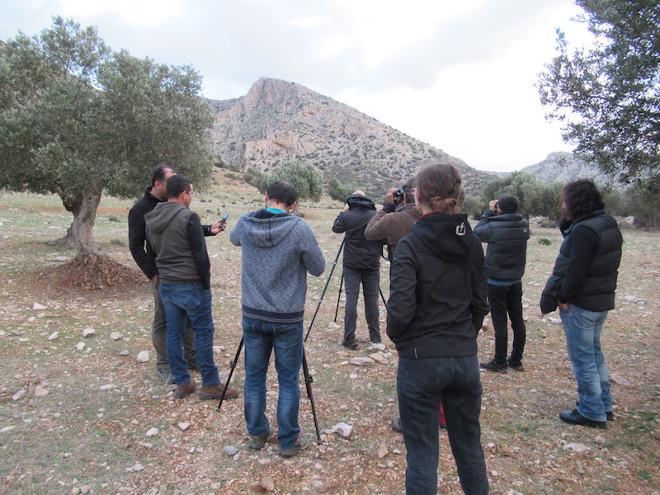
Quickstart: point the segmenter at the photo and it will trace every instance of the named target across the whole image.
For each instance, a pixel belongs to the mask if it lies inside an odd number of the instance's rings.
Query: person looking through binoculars
[[[332,229],[336,233],[345,233],[345,246],[343,256],[343,275],[345,282],[346,303],[345,308],[343,346],[354,351],[358,348],[356,338],[357,306],[360,284],[362,284],[366,317],[371,343],[381,343],[378,302],[379,290],[380,257],[382,250],[383,240],[372,241],[365,238],[365,230],[368,223],[376,213],[373,201],[367,197],[363,191],[358,190],[349,195],[342,211],[335,220]]]

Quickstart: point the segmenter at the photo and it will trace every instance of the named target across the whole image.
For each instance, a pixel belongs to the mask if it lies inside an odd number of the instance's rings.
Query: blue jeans
[[[526,339],[526,327],[523,319],[522,296],[522,284],[519,282],[514,284],[504,286],[488,284],[488,301],[491,307],[491,316],[495,334],[495,351],[494,360],[501,365],[506,363],[508,344],[508,330],[507,313],[511,321],[513,336],[512,350],[510,356],[511,361],[515,363],[521,363]]]
[[[378,297],[379,293],[379,270],[357,270],[344,267],[343,272],[345,284],[346,303],[345,308],[344,327],[344,343],[350,343],[355,341],[355,336],[357,317],[357,304],[359,293],[360,284],[362,284],[364,298],[365,316],[368,327],[370,340],[373,342],[381,342],[379,319]]]
[[[450,357],[419,359],[399,359],[397,379],[397,391],[402,428],[407,452],[406,491],[408,495],[437,494],[437,476],[439,452],[439,430],[438,419],[441,403],[444,409],[449,440],[464,493],[471,495],[486,495],[489,490],[484,454],[480,441],[480,417],[482,388],[477,356],[464,357]]]
[[[608,312],[592,312],[570,304],[567,310],[559,310],[566,338],[568,354],[572,364],[572,368],[578,385],[578,412],[583,416],[594,421],[606,421],[606,413],[613,410],[610,382],[604,356],[602,352],[600,339],[602,328]]]
[[[303,323],[276,323],[250,318],[243,316],[243,335],[245,350],[244,410],[248,433],[252,436],[268,434],[270,426],[265,414],[266,406],[266,376],[272,349],[275,351],[275,367],[278,375],[279,389],[277,412],[278,436],[281,450],[292,448],[300,433],[298,418],[300,395],[299,376],[303,353]]]
[[[182,341],[186,328],[187,318],[191,322],[195,337],[195,345],[197,352],[197,358],[201,373],[203,386],[212,386],[220,383],[217,368],[213,360],[213,347],[214,327],[212,315],[212,298],[210,289],[205,289],[201,283],[181,284],[170,284],[160,283],[159,288],[165,311],[167,326],[167,352],[171,371],[177,385],[186,385],[192,380],[188,370],[188,364],[183,354]]]

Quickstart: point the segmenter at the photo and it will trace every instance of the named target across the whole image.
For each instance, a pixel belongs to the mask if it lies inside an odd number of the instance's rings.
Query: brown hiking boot
[[[174,391],[174,396],[178,399],[182,399],[196,391],[196,383],[191,380],[188,384],[184,385],[177,385]]]
[[[204,400],[221,399],[225,386],[225,384],[221,383],[220,384],[209,386],[202,386],[199,393],[200,399]],[[231,386],[228,387],[224,397],[225,401],[226,400],[237,398],[239,394],[238,390]]]

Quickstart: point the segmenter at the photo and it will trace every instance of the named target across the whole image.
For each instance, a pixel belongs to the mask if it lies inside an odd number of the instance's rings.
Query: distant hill
[[[246,95],[236,99],[210,102],[216,114],[214,126],[209,137],[212,150],[222,161],[243,171],[253,168],[263,171],[271,171],[288,161],[297,160],[312,164],[322,171],[326,182],[335,176],[341,183],[356,185],[375,197],[381,197],[389,187],[400,185],[420,168],[433,160],[442,160],[453,164],[460,170],[466,192],[473,195],[480,195],[484,186],[496,175],[475,170],[463,161],[386,125],[350,107],[295,83],[275,79],[261,78],[254,84]]]
[[[579,158],[574,154],[566,152],[554,152],[547,155],[546,159],[536,164],[524,168],[520,171],[535,175],[542,183],[560,182],[565,183],[580,178],[588,178],[593,180],[597,184],[610,186],[614,188],[623,189],[624,185],[614,180],[601,171],[595,164],[586,161]]]

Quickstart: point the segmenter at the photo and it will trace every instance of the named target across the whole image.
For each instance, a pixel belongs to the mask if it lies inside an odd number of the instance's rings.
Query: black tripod
[[[303,373],[307,395],[310,401],[318,444],[321,443],[318,421],[311,385],[313,381],[312,377],[310,376],[304,348],[304,343],[307,339],[314,323],[335,268],[339,257],[344,245],[345,239],[342,242],[334,262],[320,298],[315,312],[313,316],[307,332],[303,341],[303,348],[302,365]],[[237,351],[233,360],[230,365],[230,372],[216,411],[220,412],[222,404],[239,358],[244,344],[244,339],[241,338]]]

